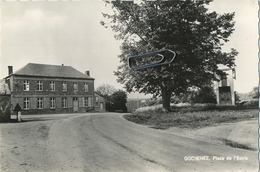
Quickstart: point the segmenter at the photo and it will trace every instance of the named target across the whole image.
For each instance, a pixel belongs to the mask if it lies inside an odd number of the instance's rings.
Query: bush
[[[109,98],[110,101],[106,103],[106,105],[107,111],[114,112],[114,111],[127,112],[126,101],[127,103],[127,96],[126,92],[125,92],[121,90],[117,90],[119,91],[115,91]]]
[[[194,93],[194,94],[190,99],[191,103],[212,103],[216,104],[217,103],[216,98],[216,96],[212,87],[204,87],[199,90],[199,91]]]
[[[161,109],[162,109],[162,105],[156,105],[152,106],[149,106],[141,107],[135,110],[137,111],[134,112],[146,112],[153,111],[157,111]]]
[[[10,101],[11,97],[6,95],[0,95],[0,122],[3,122],[10,121],[11,117],[11,103]]]
[[[251,99],[253,100],[249,100],[242,103],[243,106],[246,107],[258,107],[259,105],[259,100],[257,99]]]
[[[147,106],[151,106],[159,104],[159,101],[156,99],[147,99],[145,103],[146,103]]]
[[[189,90],[186,92],[179,95],[175,95],[171,97],[171,103],[183,103],[187,102],[192,104],[199,103],[211,103],[215,104],[217,103],[216,98],[216,96],[212,87],[208,86],[205,86],[205,87],[194,89]]]
[[[148,125],[153,128],[160,129],[166,129],[170,127],[177,127],[191,129],[217,125],[223,123],[237,122],[254,118],[258,118],[258,110],[254,109],[246,110],[229,110],[231,109],[226,110],[220,109],[222,110],[214,110],[206,111],[208,110],[198,111],[186,111],[168,112],[163,112],[160,107],[152,109],[148,109],[141,111],[142,110],[137,111],[133,114],[124,116],[127,120],[140,124]],[[193,110],[196,108],[200,109],[213,108],[215,107],[210,104],[204,105],[198,104],[195,106],[188,107]],[[235,106],[226,106],[220,105],[222,106],[215,106],[216,109],[221,108],[226,108],[237,107]],[[188,108],[183,108],[186,109]]]
[[[253,101],[245,102],[244,105],[237,106],[233,105],[219,105],[212,103],[199,103],[193,104],[185,103],[171,104],[171,109],[175,112],[180,112],[184,113],[188,112],[207,111],[211,111],[218,110],[216,111],[234,110],[253,109],[258,108],[258,100],[251,100]],[[136,112],[141,112],[158,111],[162,111],[162,105],[160,104],[152,106],[147,106],[136,109]]]

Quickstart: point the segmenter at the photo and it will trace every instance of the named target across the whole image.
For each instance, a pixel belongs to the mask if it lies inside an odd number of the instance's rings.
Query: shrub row
[[[195,104],[193,105],[185,103],[183,104],[173,104],[171,105],[171,109],[176,112],[187,112],[206,111],[211,111],[216,110],[220,111],[229,110],[237,110],[254,109],[258,109],[258,101],[249,101],[242,104],[236,105],[219,105],[210,103],[204,104]],[[149,111],[158,112],[158,113],[162,112],[162,105],[155,105],[153,106],[148,106],[142,107],[137,109],[136,112],[144,112]]]

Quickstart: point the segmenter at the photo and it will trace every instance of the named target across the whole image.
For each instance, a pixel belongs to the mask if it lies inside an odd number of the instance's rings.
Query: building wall
[[[17,94],[36,95],[34,94],[40,95],[44,95],[49,94],[53,95],[68,94],[77,94],[75,95],[82,94],[86,94],[87,92],[84,92],[84,83],[88,83],[88,92],[94,94],[94,80],[90,80],[84,79],[85,80],[77,79],[67,79],[49,78],[27,77],[13,76],[12,81],[9,83],[12,83],[11,90],[12,94]],[[23,81],[25,81],[25,80],[29,81],[30,86],[30,90],[28,91],[23,91]],[[43,91],[37,91],[37,81],[42,81],[43,83]],[[55,82],[55,91],[50,91],[50,84],[51,80]],[[62,91],[62,82],[67,82],[67,90],[66,92]],[[77,82],[78,84],[78,91],[76,92],[73,91],[73,82]]]
[[[73,107],[73,98],[77,98],[78,106],[78,112],[85,112],[89,110],[94,108],[94,80],[86,79],[82,79],[50,78],[38,77],[12,76],[9,82],[11,86],[11,97],[12,111],[17,103],[20,104],[21,108],[23,109],[22,113],[25,114],[58,113],[69,113],[74,112]],[[43,98],[43,109],[37,109],[37,98]],[[83,98],[87,98],[90,97],[91,102],[90,106],[84,107],[83,102]],[[43,81],[43,91],[37,91],[37,81]],[[24,81],[29,81],[29,91],[23,91],[23,85]],[[29,98],[29,109],[27,110],[24,109],[24,98]],[[63,96],[67,98],[67,108],[62,108],[62,100]],[[50,98],[55,98],[55,108],[53,109],[50,108]],[[50,91],[50,82],[55,82],[55,91]],[[67,91],[62,91],[62,82],[67,82]],[[74,91],[73,86],[73,82],[78,83],[78,91]],[[88,83],[88,90],[86,93],[84,90],[84,83]]]
[[[235,105],[235,96],[234,83],[232,71],[231,69],[227,71],[224,71],[227,73],[227,77],[226,81],[227,82],[223,82],[223,80],[221,80],[218,82],[215,81],[214,84],[214,89],[216,94],[217,100],[217,104],[226,104]],[[221,94],[220,89],[224,87],[229,87],[230,89],[230,96],[231,100],[230,103],[225,103],[227,102],[221,101],[221,99],[222,97],[226,95],[219,95]],[[226,83],[226,86],[225,84]]]
[[[106,103],[105,99],[97,94],[95,94],[95,111],[104,112],[106,111]]]

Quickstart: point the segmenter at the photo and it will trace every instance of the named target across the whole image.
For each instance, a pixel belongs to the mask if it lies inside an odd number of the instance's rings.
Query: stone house
[[[95,99],[95,111],[104,112],[106,111],[106,99],[97,93],[96,92],[94,93]]]
[[[228,67],[223,65],[219,65],[218,68],[218,70],[220,70],[226,73],[224,76],[220,77],[219,76],[219,81],[215,81],[214,84],[214,89],[216,94],[217,100],[217,104],[226,105],[235,105],[235,96],[234,83],[234,79],[236,79],[235,69],[234,68],[232,69]]]
[[[9,75],[5,79],[5,81],[9,86],[11,94],[11,110],[14,110],[15,105],[19,104],[22,109],[23,114],[51,113],[61,113],[84,112],[94,109],[94,78],[90,77],[88,71],[84,74],[70,66],[58,65],[37,64],[33,63],[30,63],[25,66],[19,70],[14,73],[12,66],[8,66],[9,71]]]

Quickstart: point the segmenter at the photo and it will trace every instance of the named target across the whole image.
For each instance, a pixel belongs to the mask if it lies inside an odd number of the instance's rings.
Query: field
[[[175,111],[167,113],[162,112],[161,108],[147,108],[142,110],[138,110],[132,114],[123,116],[128,120],[136,123],[141,124],[147,125],[153,128],[160,129],[167,129],[171,127],[175,127],[189,129],[196,129],[204,127],[214,126],[218,125],[222,123],[229,123],[242,121],[258,117],[259,109],[239,109],[237,110],[233,108],[233,110],[224,110],[220,108],[213,110],[205,110],[209,107],[198,108],[185,107],[183,108],[175,109]]]

